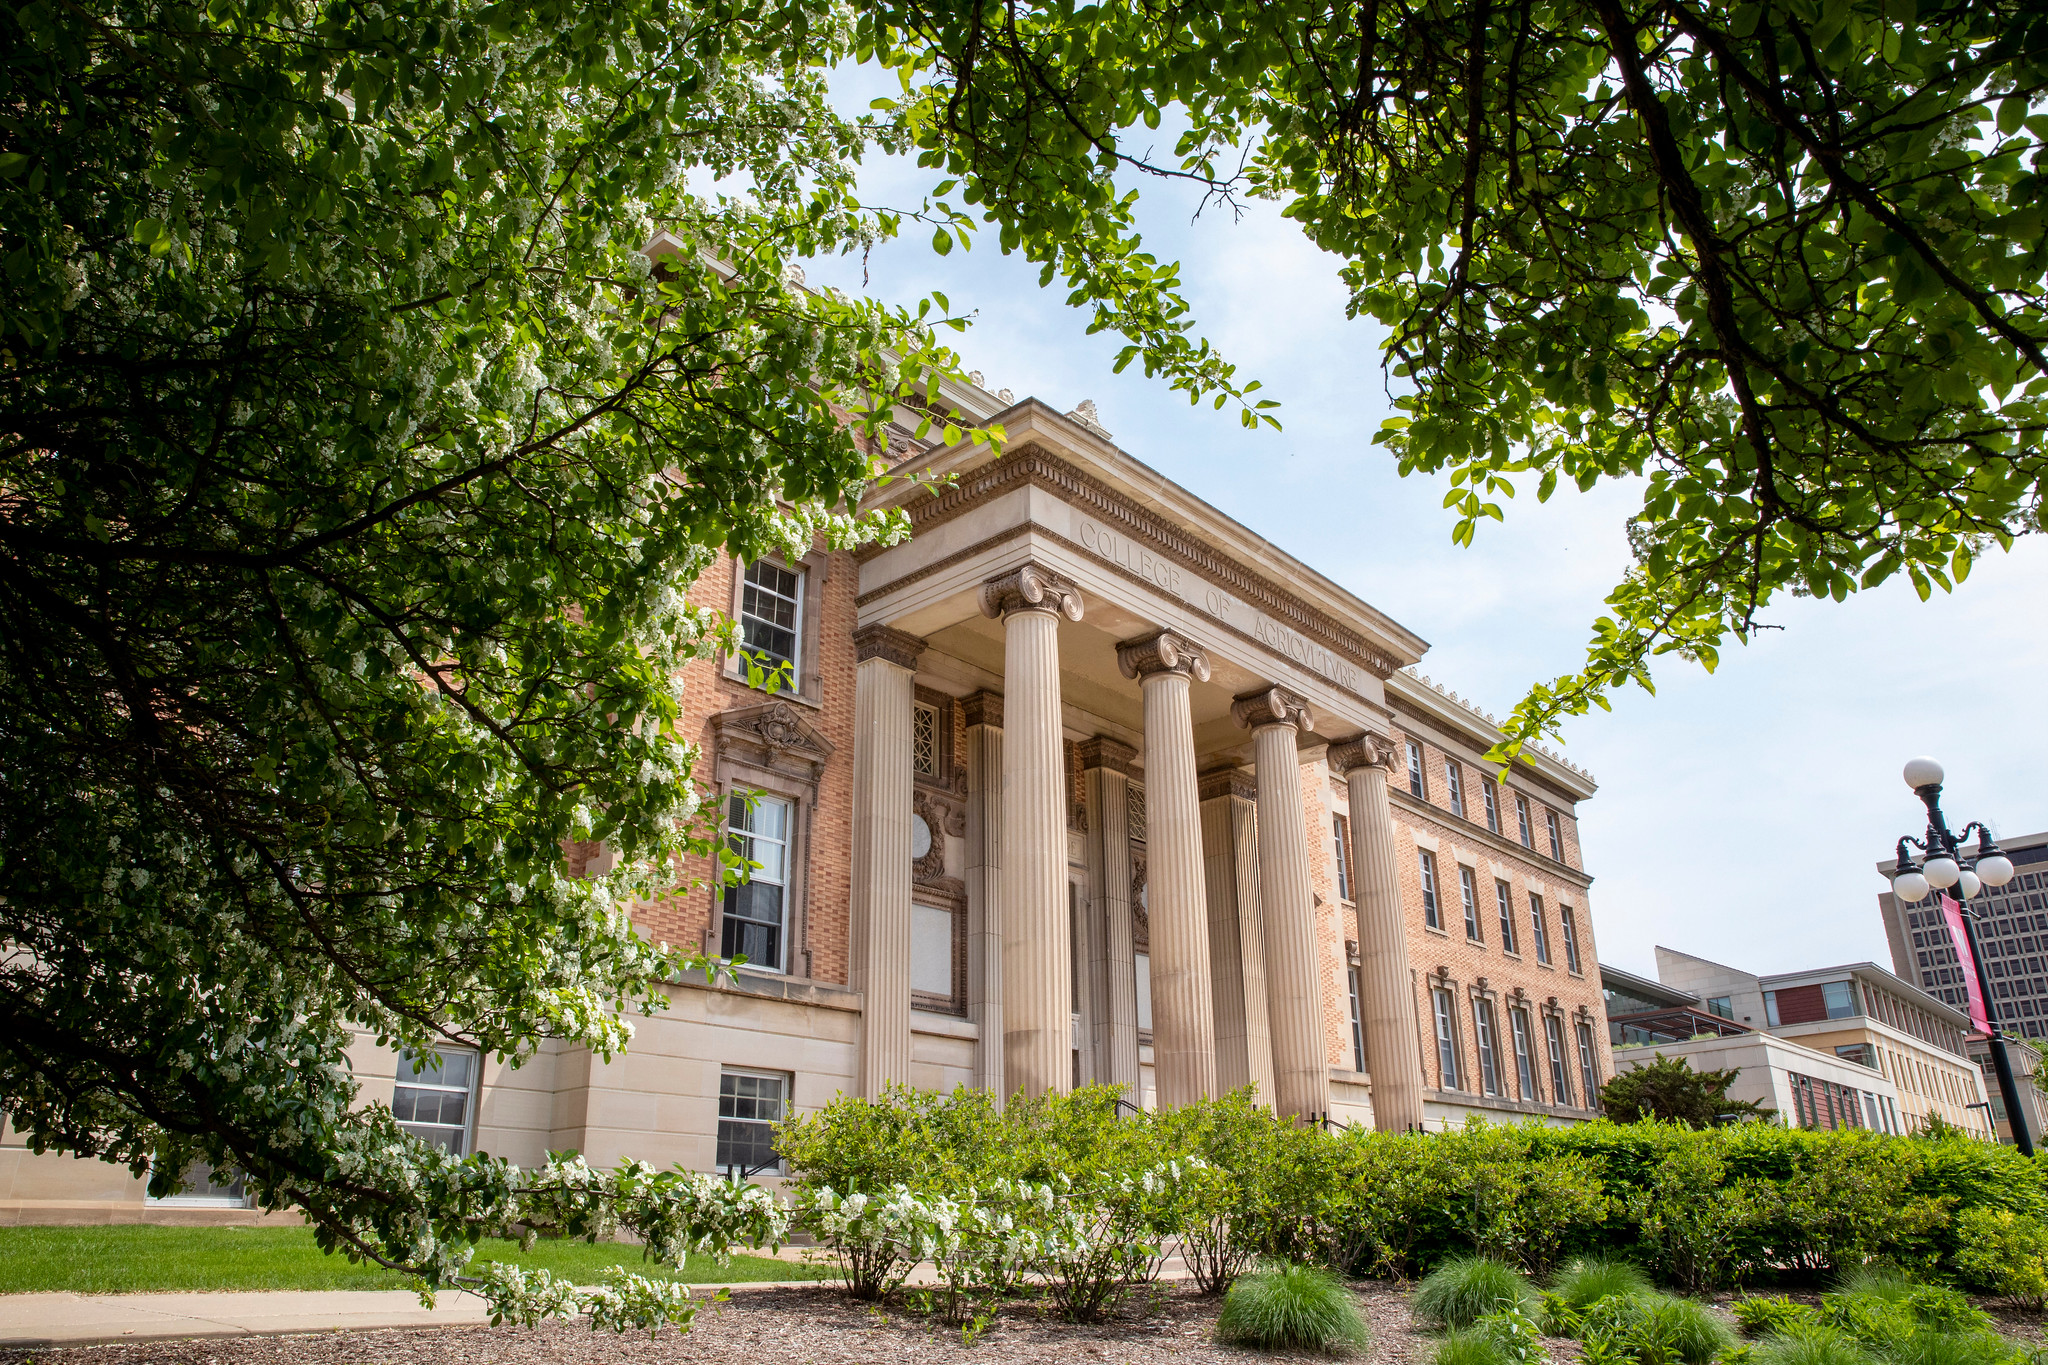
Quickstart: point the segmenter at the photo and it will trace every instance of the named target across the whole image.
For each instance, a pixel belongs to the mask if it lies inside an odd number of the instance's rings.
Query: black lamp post
[[[1944,772],[1940,763],[1924,756],[1907,762],[1903,777],[1927,807],[1928,823],[1925,840],[1903,837],[1898,842],[1893,891],[1905,902],[1918,902],[1932,890],[1945,892],[1954,887],[1968,949],[1985,1006],[1994,1068],[2016,1147],[2023,1155],[2033,1156],[2033,1148],[2002,1032],[1993,1014],[1997,1008],[1975,934],[1974,913],[1968,904],[1982,886],[2001,887],[2014,876],[2013,864],[1996,847],[1990,831],[1979,822],[1972,821],[1957,834],[1949,830],[1939,804]],[[1973,832],[1979,837],[1976,851],[1966,854],[1962,845]],[[1914,860],[1909,845],[1922,851],[1924,862]]]

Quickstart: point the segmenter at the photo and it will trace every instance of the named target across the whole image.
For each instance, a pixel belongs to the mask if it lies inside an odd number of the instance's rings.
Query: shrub
[[[1322,1268],[1281,1262],[1235,1280],[1224,1297],[1217,1328],[1218,1339],[1224,1343],[1268,1350],[1307,1350],[1344,1355],[1366,1347],[1369,1337],[1367,1325],[1348,1289],[1337,1277]]]
[[[1478,1256],[1460,1256],[1442,1264],[1421,1282],[1411,1300],[1411,1310],[1419,1322],[1443,1330],[1469,1326],[1488,1314],[1512,1307],[1528,1314],[1539,1306],[1535,1289],[1515,1268],[1495,1259]]]
[[[1873,1365],[1872,1357],[1853,1339],[1833,1329],[1816,1325],[1770,1338],[1756,1346],[1751,1359],[1754,1365]]]
[[[1989,1316],[1974,1306],[1964,1294],[1947,1286],[1928,1284],[1914,1284],[1910,1290],[1904,1303],[1919,1324],[1939,1331],[1956,1332],[1987,1332],[1992,1330],[1992,1322]]]
[[[1699,1303],[1655,1293],[1610,1296],[1589,1305],[1582,1315],[1580,1335],[1589,1358],[1597,1360],[1630,1359],[1642,1365],[1663,1365],[1678,1360],[1688,1365],[1705,1365],[1737,1344],[1735,1335],[1715,1313]]]
[[[1627,1261],[1582,1257],[1572,1261],[1553,1278],[1550,1287],[1571,1309],[1583,1310],[1599,1300],[1616,1295],[1628,1296],[1648,1294],[1653,1289],[1648,1279],[1638,1267]]]
[[[2048,1227],[2039,1218],[2001,1208],[1975,1208],[1965,1210],[1957,1220],[1957,1246],[1953,1259],[1959,1278],[1970,1288],[2041,1309],[2048,1300]]]
[[[1759,1338],[1795,1332],[1817,1324],[1819,1320],[1816,1310],[1784,1296],[1745,1297],[1731,1304],[1731,1310],[1742,1330],[1748,1337]]]

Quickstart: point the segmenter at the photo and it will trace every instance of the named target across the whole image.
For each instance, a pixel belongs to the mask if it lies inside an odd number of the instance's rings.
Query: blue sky
[[[1874,897],[1884,884],[1871,867],[1913,823],[1920,806],[1898,776],[1907,757],[1930,752],[1948,767],[1948,814],[2016,834],[2048,829],[2044,682],[2048,677],[2048,550],[2038,539],[1980,563],[1960,592],[1922,604],[1903,580],[1839,604],[1783,599],[1765,617],[1784,628],[1726,652],[1717,674],[1671,659],[1660,672],[1656,697],[1633,691],[1565,730],[1565,753],[1596,776],[1602,789],[1580,812],[1601,959],[1652,976],[1657,943],[1765,973],[1889,957]],[[1234,413],[1195,406],[1138,368],[1110,373],[1119,338],[1086,335],[1086,317],[990,238],[940,258],[917,228],[861,260],[811,261],[808,280],[901,303],[940,289],[975,325],[954,343],[991,390],[1007,387],[1065,410],[1090,397],[1119,445],[1412,628],[1433,644],[1420,670],[1503,716],[1531,682],[1574,669],[1602,600],[1628,562],[1622,526],[1637,505],[1633,488],[1617,485],[1536,504],[1531,486],[1469,549],[1452,546],[1441,478],[1403,478],[1370,438],[1388,412],[1375,327],[1345,320],[1336,260],[1310,247],[1270,203],[1193,217],[1194,198],[1174,186],[1142,182],[1147,247],[1178,261],[1203,334],[1280,402],[1284,431],[1245,432]],[[929,173],[885,161],[870,166],[862,188],[872,201],[914,206]]]

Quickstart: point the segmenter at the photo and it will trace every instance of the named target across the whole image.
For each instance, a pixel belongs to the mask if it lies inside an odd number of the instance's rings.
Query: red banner
[[[1952,938],[1966,988],[1968,1013],[1977,1029],[1988,1036],[1992,1030],[1985,1001],[1980,990],[1977,967],[1963,920],[1962,903],[1945,893],[1936,893]]]

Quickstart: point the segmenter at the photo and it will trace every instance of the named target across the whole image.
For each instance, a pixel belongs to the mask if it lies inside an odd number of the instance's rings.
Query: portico
[[[929,691],[965,706],[967,1016],[978,1024],[976,1079],[1007,1096],[1106,1081],[1141,1102],[1144,1053],[1157,1105],[1178,1106],[1248,1084],[1283,1114],[1330,1113],[1332,1068],[1345,1053],[1328,1025],[1330,986],[1354,942],[1370,986],[1374,1074],[1405,1065],[1412,1103],[1374,1091],[1376,1121],[1396,1128],[1422,1120],[1415,993],[1401,930],[1383,766],[1391,759],[1385,679],[1421,654],[1424,642],[1294,559],[1128,457],[1087,422],[1027,400],[1003,414],[1004,452],[963,444],[915,462],[948,487],[906,480],[883,486],[876,502],[905,509],[914,529],[909,541],[858,555],[853,960],[906,960],[917,889],[909,877],[915,822],[910,785],[913,697]],[[1373,924],[1336,922],[1312,875],[1306,761],[1318,772],[1341,752],[1358,846],[1394,890]],[[910,1080],[911,991],[881,980],[863,992],[863,1091]]]

